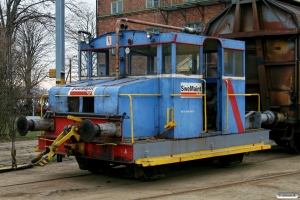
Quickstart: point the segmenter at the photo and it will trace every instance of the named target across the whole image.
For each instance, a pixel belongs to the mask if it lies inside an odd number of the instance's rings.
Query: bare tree
[[[30,90],[35,87],[48,76],[48,66],[55,61],[53,57],[52,60],[50,54],[54,47],[53,42],[48,31],[40,24],[36,21],[32,20],[33,21],[28,21],[21,25],[17,33],[16,46],[17,56],[16,54],[17,62],[17,75],[20,81],[24,84],[25,90],[24,90],[26,95],[31,94]]]
[[[6,116],[2,118],[6,120],[0,120],[0,136],[5,135],[5,131],[8,123],[10,129],[10,133],[13,138],[14,136],[14,127],[15,111],[17,107],[17,98],[19,91],[20,82],[17,78],[16,74],[17,70],[16,68],[18,59],[16,59],[17,53],[16,41],[18,31],[22,25],[31,20],[36,20],[45,27],[54,20],[54,16],[49,12],[47,12],[48,8],[53,4],[53,0],[0,0],[0,30],[2,38],[5,43],[3,43],[2,48],[0,52],[0,56],[3,60],[1,58],[0,69],[1,70],[0,77],[0,94],[2,98],[0,98],[1,111],[0,114]],[[7,120],[7,116],[9,116],[9,120]]]
[[[95,8],[91,8],[93,7],[86,5],[79,10],[73,9],[69,11],[73,11],[67,16],[66,21],[66,49],[68,49],[68,51],[66,51],[66,57],[69,58],[76,67],[73,67],[72,71],[71,72],[74,79],[76,79],[78,74],[77,64],[78,44],[78,32],[79,30],[83,30],[91,33],[91,38],[95,38],[96,36],[96,14]],[[96,68],[96,64],[97,58],[93,59],[93,63],[95,63]],[[77,59],[73,59],[76,57]]]
[[[5,35],[6,29],[4,28],[0,28],[0,42],[2,47],[0,49],[0,69],[2,72],[0,75],[0,94],[2,98],[0,98],[0,137],[5,130],[6,130],[7,126],[6,126],[8,121],[7,120],[7,115],[8,113],[6,112],[7,108],[9,105],[7,100],[6,100],[8,92],[7,89],[9,88],[5,87],[2,87],[3,85],[5,86],[6,84],[6,75],[4,70],[6,70],[7,58],[7,47],[7,41]]]
[[[50,50],[55,51],[49,43],[54,41],[54,4],[55,0],[0,0],[0,39],[2,48],[0,50],[0,94],[2,98],[0,98],[0,139],[4,132],[8,123],[10,127],[10,133],[12,134],[14,127],[14,118],[16,115],[15,111],[18,107],[18,102],[17,97],[21,94],[30,95],[33,88],[37,88],[38,84],[45,79],[49,64],[52,61],[44,59],[51,57],[54,59],[54,54],[47,56]],[[78,0],[66,0],[67,12],[75,13],[77,20],[85,16],[81,14],[85,12],[82,5],[82,1]],[[71,42],[76,45],[76,39]],[[9,122],[5,116],[10,116]],[[73,18],[72,25],[76,24]],[[47,32],[53,33],[46,36]],[[73,53],[69,55],[77,55],[77,53]],[[67,55],[67,58],[71,56]]]

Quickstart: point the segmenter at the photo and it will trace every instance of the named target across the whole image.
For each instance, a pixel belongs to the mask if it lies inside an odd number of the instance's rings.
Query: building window
[[[160,3],[160,0],[146,0],[146,8],[148,8],[159,7]]]
[[[114,1],[116,2],[112,2],[111,5],[111,14],[114,14],[123,12],[123,1]]]
[[[192,28],[194,28],[200,31],[201,33],[202,31],[202,22],[194,22],[192,23],[187,23],[186,26]]]
[[[153,27],[149,28],[145,28],[147,29],[145,30],[153,33],[160,33],[160,28],[158,27]]]

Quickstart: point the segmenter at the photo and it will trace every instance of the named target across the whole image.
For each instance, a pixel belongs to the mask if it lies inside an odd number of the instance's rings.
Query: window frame
[[[222,71],[224,76],[240,77],[244,77],[245,75],[245,70],[243,66],[243,63],[244,55],[242,50],[238,50],[232,49],[224,48],[223,62],[224,62]]]
[[[160,7],[160,0],[147,0],[145,1],[146,7],[147,8],[155,8]],[[148,2],[151,1],[151,6],[148,6]],[[157,1],[157,6],[155,6],[155,1]]]
[[[158,33],[156,34],[160,33],[160,27],[150,27],[146,28],[146,31],[153,33]]]
[[[111,14],[116,14],[124,12],[123,11],[123,0],[116,0],[118,1],[111,2]],[[113,4],[115,4],[116,8],[116,12],[113,12]],[[122,7],[120,11],[119,9],[119,4],[117,3],[121,2]]]

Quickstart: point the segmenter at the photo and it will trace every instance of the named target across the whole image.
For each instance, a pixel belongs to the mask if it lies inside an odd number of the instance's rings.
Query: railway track
[[[273,175],[268,175],[263,177],[257,178],[253,178],[247,179],[240,181],[233,182],[229,183],[216,185],[212,186],[199,188],[188,190],[176,192],[173,192],[168,194],[158,195],[140,198],[136,198],[139,199],[154,199],[168,197],[174,196],[191,193],[214,189],[225,188],[231,186],[233,186],[248,183],[265,180],[279,178],[283,177],[296,175],[300,174],[300,170],[298,170],[296,171],[289,172]]]
[[[65,179],[67,179],[85,176],[91,176],[94,174],[87,172],[87,174],[76,175],[72,176],[67,176],[54,179],[49,179],[37,181],[33,181],[15,184],[3,185],[1,186],[0,184],[0,188],[10,187],[17,186],[32,184],[42,182],[47,182]],[[204,166],[210,168],[208,169],[213,169],[213,167],[209,166],[207,162],[205,162],[206,158],[205,160],[191,161],[182,163],[174,164],[173,163],[172,167],[175,172],[176,170],[181,168],[183,166],[180,166],[182,164],[187,167],[189,166],[193,166],[195,162],[197,162],[196,163],[200,161],[200,167],[202,164],[203,168]],[[280,160],[286,158],[286,155],[283,155],[279,157],[270,158],[257,161],[252,161],[248,163],[243,163],[243,165],[250,165],[258,163],[261,163],[274,160]],[[116,170],[114,170],[109,173],[110,174],[117,176],[128,176],[124,173],[123,175],[122,171]],[[275,148],[271,147],[273,148],[269,150],[265,150],[266,152],[264,153],[269,153],[266,151],[271,151],[278,148],[283,148],[275,146]],[[190,173],[194,173],[198,171],[199,170],[197,167],[197,169],[191,170]],[[263,153],[264,152],[259,152],[259,154]],[[178,166],[180,167],[176,167],[176,165],[180,165]],[[185,172],[183,174],[187,174]],[[181,174],[179,176],[183,175]],[[37,167],[39,166],[34,166]]]
[[[18,186],[33,184],[42,183],[54,181],[66,179],[77,178],[79,177],[90,176],[94,174],[89,173],[88,174],[84,174],[71,176],[56,178],[54,179],[50,179],[35,181],[26,182],[15,184],[2,185],[2,187],[0,184],[0,188],[4,188]]]
[[[69,160],[65,162],[44,167],[35,167],[31,169],[4,174],[3,179],[11,178],[14,180],[9,182],[2,181],[2,187],[0,184],[0,197],[5,199],[18,196],[21,200],[24,196],[29,197],[38,197],[42,194],[32,189],[43,188],[43,192],[46,197],[54,198],[61,194],[73,196],[75,200],[82,198],[84,194],[90,194],[94,197],[105,198],[109,197],[111,198],[118,194],[126,199],[168,199],[180,196],[188,197],[214,193],[213,191],[229,191],[229,188],[246,188],[262,184],[277,182],[284,180],[288,180],[294,177],[299,177],[300,173],[299,167],[295,167],[289,171],[280,167],[277,169],[276,163],[286,163],[290,160],[299,160],[294,156],[283,153],[274,155],[274,151],[282,151],[281,146],[273,149],[255,153],[251,153],[249,156],[245,156],[245,162],[236,166],[226,169],[218,169],[217,163],[198,162],[182,163],[177,166],[172,167],[171,173],[166,177],[154,182],[141,182],[139,179],[125,178],[120,174],[112,173],[101,175],[95,175],[88,172],[78,171],[79,175],[73,174],[50,172],[59,165],[59,171],[70,171],[78,170],[77,166],[73,165]],[[257,173],[251,173],[260,166],[270,166],[272,170],[261,171]],[[32,173],[41,173],[43,176],[43,170],[47,170],[46,176],[39,178],[30,178]],[[153,191],[134,195],[126,193],[129,191],[135,191],[140,188],[144,191]],[[216,182],[217,174],[221,175],[224,183]],[[169,189],[162,191],[160,190],[166,183]],[[237,175],[235,180],[235,172],[243,175],[242,178]],[[25,174],[22,181],[17,178]],[[220,174],[229,174],[227,177]],[[27,176],[31,179],[26,180]],[[14,191],[20,191],[18,194]],[[195,183],[191,186],[191,182]],[[60,186],[63,182],[63,187]]]

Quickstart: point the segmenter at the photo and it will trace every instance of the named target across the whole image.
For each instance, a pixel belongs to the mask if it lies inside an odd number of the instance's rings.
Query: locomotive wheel
[[[299,155],[300,153],[300,132],[298,133],[296,133],[298,134],[294,136],[295,144],[295,150]]]
[[[232,166],[232,165],[237,163],[241,163],[243,159],[244,153],[240,153],[242,154],[236,154],[232,155],[222,156],[218,157],[218,163],[220,167],[226,168]]]
[[[140,179],[143,181],[153,181],[157,179],[159,177],[157,176],[156,176],[153,170],[153,167],[149,167],[151,168],[143,168],[143,175],[140,176]]]
[[[110,163],[105,161],[96,160],[92,159],[84,158],[76,156],[77,163],[79,164],[79,168],[82,170],[87,170],[92,173],[95,174],[99,174],[104,173],[108,171],[109,171],[110,167]]]
[[[219,166],[223,168],[227,168],[227,167],[231,166],[231,160],[230,156],[223,156],[218,158],[218,162]]]
[[[283,147],[288,145],[288,141],[284,140],[283,140],[277,139],[279,140],[274,140],[275,143],[279,146],[283,146]]]
[[[160,165],[162,166],[148,167],[138,168],[138,171],[140,180],[145,181],[153,181],[159,178],[163,177],[167,176],[166,175],[169,171],[169,165]]]
[[[300,154],[300,130],[298,129],[296,130],[295,131],[293,137],[293,138],[290,142],[289,140],[289,145],[291,149],[291,153]]]

